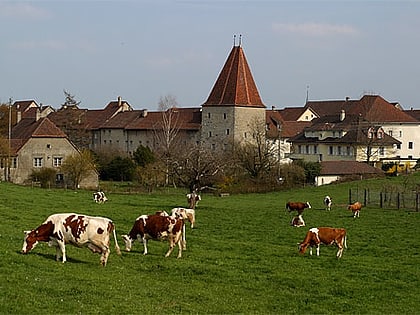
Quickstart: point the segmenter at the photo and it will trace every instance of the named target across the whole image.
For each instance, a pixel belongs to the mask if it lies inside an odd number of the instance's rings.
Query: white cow
[[[58,262],[62,258],[62,263],[66,262],[66,254],[65,245],[69,243],[78,247],[87,246],[92,252],[101,254],[101,264],[105,267],[107,262],[110,251],[110,234],[112,233],[114,237],[116,253],[121,256],[121,253],[117,241],[114,223],[110,219],[101,217],[95,217],[72,213],[64,213],[62,214],[54,214],[48,217],[40,226],[33,230],[29,231],[25,231],[25,237],[21,253],[25,254],[32,250],[40,242],[48,242],[49,246],[56,246],[56,258]]]

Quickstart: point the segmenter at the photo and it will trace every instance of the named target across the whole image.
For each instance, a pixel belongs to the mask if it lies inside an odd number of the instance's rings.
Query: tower
[[[252,140],[252,134],[257,122],[263,124],[261,127],[265,127],[265,111],[266,107],[263,103],[261,99],[243,50],[241,46],[234,45],[219,75],[207,100],[202,106],[202,120],[201,141],[205,148],[220,150],[225,150],[231,147],[232,143]]]

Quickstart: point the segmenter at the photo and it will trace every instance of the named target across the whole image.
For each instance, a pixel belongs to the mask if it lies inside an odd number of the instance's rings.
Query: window
[[[43,158],[41,157],[35,157],[34,160],[34,165],[32,166],[37,167],[42,167],[43,165]]]
[[[13,157],[15,158],[12,158],[11,163],[11,168],[17,168],[17,157]]]
[[[212,137],[212,133],[213,132],[209,131],[209,137]]]
[[[397,149],[401,149],[401,144],[397,144],[396,147]]]
[[[60,167],[62,164],[63,158],[61,157],[54,157],[53,160],[53,166],[56,167]]]
[[[47,147],[49,150],[51,148],[51,144],[47,144],[46,148]]]
[[[384,147],[379,147],[379,154],[380,156],[384,156],[385,151]]]
[[[318,152],[318,146],[316,145],[314,145],[314,154],[317,154]]]
[[[214,144],[211,145],[212,150],[215,150],[216,149],[216,145]]]
[[[409,141],[411,142],[408,142],[408,149],[413,149],[413,142]]]
[[[338,146],[337,150],[338,150],[337,154],[340,155],[342,155],[342,150],[341,146]]]
[[[226,135],[229,135],[230,134],[230,130],[228,129],[226,129]]]
[[[211,114],[209,112],[208,114],[208,118],[211,118]]]
[[[223,115],[224,120],[225,119],[227,119],[227,114],[225,112]]]
[[[346,148],[346,155],[350,156],[351,154],[351,148],[352,147],[348,146]]]
[[[305,150],[306,154],[309,154],[310,152],[309,145],[306,145]]]
[[[393,133],[392,134],[392,130],[389,130],[388,134],[392,137]]]
[[[301,154],[302,152],[302,146],[300,145],[298,145],[298,153]]]
[[[333,155],[333,146],[329,146],[329,155]]]
[[[382,139],[383,138],[383,134],[382,131],[379,131],[377,135],[378,139]]]
[[[399,137],[402,137],[402,131],[400,129],[399,133]]]

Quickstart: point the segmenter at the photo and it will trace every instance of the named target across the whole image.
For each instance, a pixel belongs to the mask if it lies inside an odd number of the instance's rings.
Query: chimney
[[[121,96],[118,96],[118,105],[120,108],[122,104],[122,100]]]
[[[146,117],[148,113],[147,109],[143,109],[141,115],[141,117]]]
[[[345,111],[346,110],[342,109],[340,115],[340,121],[343,121],[344,120],[346,115],[345,116]]]
[[[350,99],[351,98],[347,96],[345,99],[345,100],[347,103]]]

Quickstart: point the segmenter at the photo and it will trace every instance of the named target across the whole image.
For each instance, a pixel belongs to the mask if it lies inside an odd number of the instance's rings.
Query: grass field
[[[27,255],[20,254],[23,241],[23,231],[35,228],[51,213],[72,212],[109,217],[115,222],[119,238],[119,246],[124,247],[120,235],[128,232],[137,216],[161,210],[169,211],[173,206],[186,206],[185,190],[173,190],[152,194],[108,194],[109,202],[103,205],[94,204],[89,191],[49,190],[21,187],[0,182],[0,314],[156,314],[183,313],[226,314],[419,314],[420,278],[420,213],[401,210],[362,209],[360,218],[354,219],[345,208],[348,198],[347,193],[350,186],[366,184],[360,182],[356,183],[263,194],[236,195],[222,198],[206,194],[198,205],[196,229],[187,229],[187,249],[181,259],[176,259],[177,248],[170,258],[163,257],[167,250],[167,242],[149,242],[149,255],[142,256],[143,246],[139,243],[135,244],[132,252],[117,256],[112,241],[112,251],[105,269],[99,265],[99,255],[67,245],[67,260],[65,264],[55,261],[55,250],[42,243]],[[335,259],[336,248],[323,246],[319,257],[298,254],[297,243],[302,241],[308,228],[317,226],[345,227],[348,231],[348,246],[341,260]],[[313,208],[305,211],[304,216],[307,226],[302,228],[294,228],[289,225],[292,215],[285,212],[284,207],[288,200],[311,202]],[[322,200],[325,193],[333,197],[333,208],[331,212],[323,211]]]

